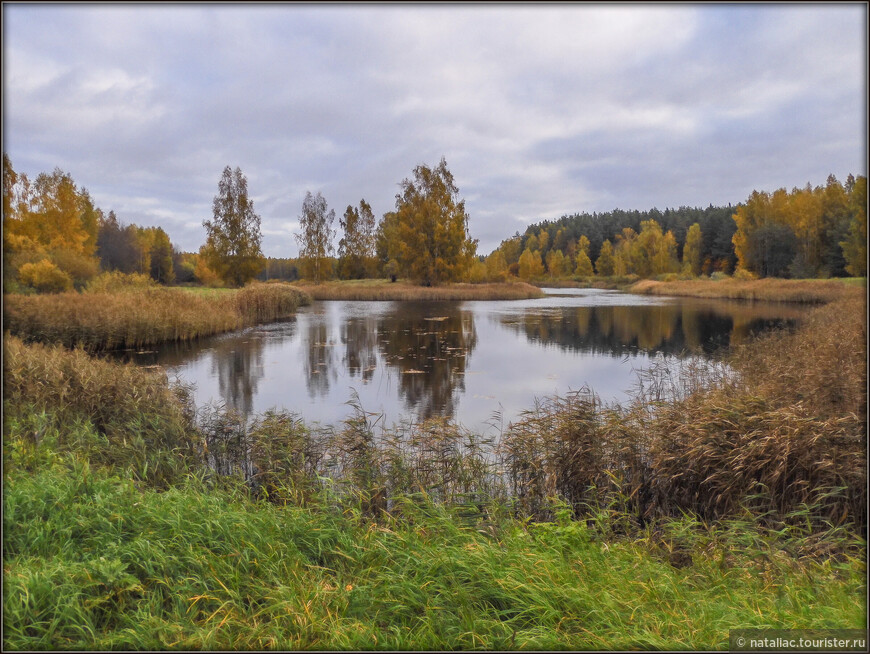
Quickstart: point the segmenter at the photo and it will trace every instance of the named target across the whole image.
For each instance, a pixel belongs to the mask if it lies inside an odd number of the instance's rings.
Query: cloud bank
[[[241,166],[262,222],[264,251],[271,256],[296,256],[295,231],[305,191],[321,192],[338,215],[365,197],[378,216],[394,208],[399,183],[420,163],[434,165],[444,156],[466,201],[472,235],[484,254],[528,223],[576,212],[738,203],[755,190],[823,184],[828,175],[867,174],[867,5],[667,5],[445,6],[26,5],[4,4],[3,146],[17,170],[33,175],[59,166],[89,190],[101,209],[113,209],[124,222],[162,226],[181,249],[195,252],[205,239],[204,227],[223,167]]]

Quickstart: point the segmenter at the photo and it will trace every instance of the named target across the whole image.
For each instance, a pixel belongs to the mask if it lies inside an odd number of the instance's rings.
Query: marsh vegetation
[[[863,300],[843,300],[813,310],[794,332],[774,332],[736,347],[727,360],[733,373],[717,377],[690,366],[678,377],[650,374],[632,402],[604,405],[591,389],[542,401],[507,428],[495,443],[445,418],[386,426],[361,410],[334,426],[310,425],[299,415],[273,411],[248,422],[232,410],[195,411],[188,389],[170,386],[160,371],[95,359],[82,352],[6,338],[4,418],[5,647],[13,649],[122,648],[536,648],[718,648],[726,645],[728,628],[861,627],[866,614],[863,531],[866,527],[866,347]]]

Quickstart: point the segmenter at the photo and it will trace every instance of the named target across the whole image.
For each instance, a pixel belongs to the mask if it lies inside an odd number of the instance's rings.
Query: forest
[[[4,292],[60,292],[95,285],[100,273],[122,273],[164,285],[242,286],[246,281],[405,278],[427,286],[448,282],[483,282],[569,280],[588,281],[596,277],[674,279],[738,277],[827,278],[866,275],[866,177],[849,175],[844,184],[831,175],[823,186],[753,192],[738,205],[579,213],[538,222],[504,240],[489,256],[479,255],[469,232],[469,216],[444,158],[436,167],[417,166],[411,179],[403,180],[394,208],[377,221],[367,200],[346,208],[335,229],[335,212],[320,193],[307,193],[300,210],[299,257],[264,257],[259,217],[249,196],[247,180],[240,169],[225,168],[213,204],[212,219],[203,221],[208,237],[198,252],[180,252],[162,227],[127,224],[111,210],[106,213],[96,205],[88,190],[59,168],[31,179],[15,172],[7,154],[3,156]]]

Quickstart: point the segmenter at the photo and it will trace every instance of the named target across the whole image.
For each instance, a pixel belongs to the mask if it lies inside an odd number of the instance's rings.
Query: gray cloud
[[[17,170],[33,174],[60,166],[90,191],[98,205],[129,222],[163,226],[180,247],[195,251],[204,240],[204,228],[223,166],[241,166],[261,218],[267,255],[295,256],[294,227],[306,190],[321,191],[338,215],[365,196],[378,215],[393,208],[398,184],[420,163],[434,164],[445,155],[471,215],[471,230],[484,253],[530,222],[576,212],[741,202],[753,190],[824,183],[827,175],[866,174],[866,5],[674,6],[585,5],[484,7],[418,6],[168,6],[6,5],[4,9],[3,144]]]

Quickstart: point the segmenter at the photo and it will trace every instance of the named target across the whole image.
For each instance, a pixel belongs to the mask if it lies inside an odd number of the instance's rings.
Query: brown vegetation
[[[96,464],[126,467],[137,477],[158,485],[179,480],[190,465],[198,459],[193,405],[187,388],[180,386],[170,387],[164,373],[96,358],[79,349],[70,351],[61,346],[29,345],[7,334],[4,343],[4,413],[7,420],[25,421],[10,430],[8,422],[4,422],[4,432],[28,433],[34,447],[44,439],[53,438],[59,450],[77,452]],[[84,431],[75,427],[82,423],[90,423],[100,437],[97,441],[82,440]]]
[[[567,502],[578,516],[610,512],[632,530],[662,518],[693,514],[707,521],[749,516],[775,529],[784,523],[814,532],[847,525],[862,530],[866,520],[866,332],[863,300],[852,298],[816,308],[797,331],[772,333],[735,349],[726,368],[685,367],[680,371],[653,368],[645,376],[633,402],[623,406],[603,406],[591,389],[544,401],[504,430],[497,445],[446,420],[376,428],[376,421],[359,407],[355,415],[337,427],[309,427],[295,414],[269,413],[250,426],[236,413],[211,409],[202,413],[194,440],[203,442],[205,462],[222,474],[240,474],[275,501],[303,502],[322,491],[325,477],[336,494],[357,496],[367,511],[394,510],[390,497],[417,492],[452,504],[478,506],[493,499],[507,501],[517,514],[539,519],[552,519],[554,498]],[[7,402],[33,406],[29,419],[38,422],[46,414],[60,420],[90,420],[111,437],[111,457],[137,457],[138,448],[180,447],[182,436],[143,436],[160,429],[163,412],[173,413],[172,424],[182,421],[186,410],[145,371],[92,360],[82,352],[29,346],[7,338]]]
[[[749,280],[726,279],[722,280],[690,280],[663,282],[652,280],[641,280],[626,289],[631,293],[653,295],[687,296],[691,297],[809,303],[823,303],[845,298],[863,296],[866,292],[866,284],[857,285],[833,280],[793,280],[766,278],[765,279]]]
[[[317,284],[296,284],[297,288],[302,289],[315,300],[364,300],[379,301],[396,300],[400,301],[417,300],[448,300],[452,301],[475,300],[508,300],[525,299],[542,297],[543,293],[538,288],[522,282],[477,284],[459,283],[428,287],[401,282],[367,281],[361,282],[344,282]]]
[[[125,347],[137,347],[169,341],[183,341],[236,329],[248,325],[293,315],[297,307],[310,301],[306,295],[286,284],[253,284],[243,289],[206,295],[175,288],[134,288],[117,292],[67,293],[33,296],[5,295],[4,318],[5,328],[26,341],[63,344],[69,347],[80,345],[91,351]]]
[[[737,349],[729,361],[731,371],[709,387],[694,370],[673,383],[671,375],[652,372],[634,403],[627,407],[602,407],[591,390],[545,402],[505,432],[502,447],[512,493],[525,513],[538,514],[553,494],[567,499],[580,513],[586,505],[605,506],[621,501],[638,520],[690,512],[710,520],[731,516],[747,508],[778,521],[801,514],[804,521],[814,520],[814,527],[851,522],[862,525],[866,512],[866,338],[863,302],[854,298],[816,309],[797,333],[774,333]]]

